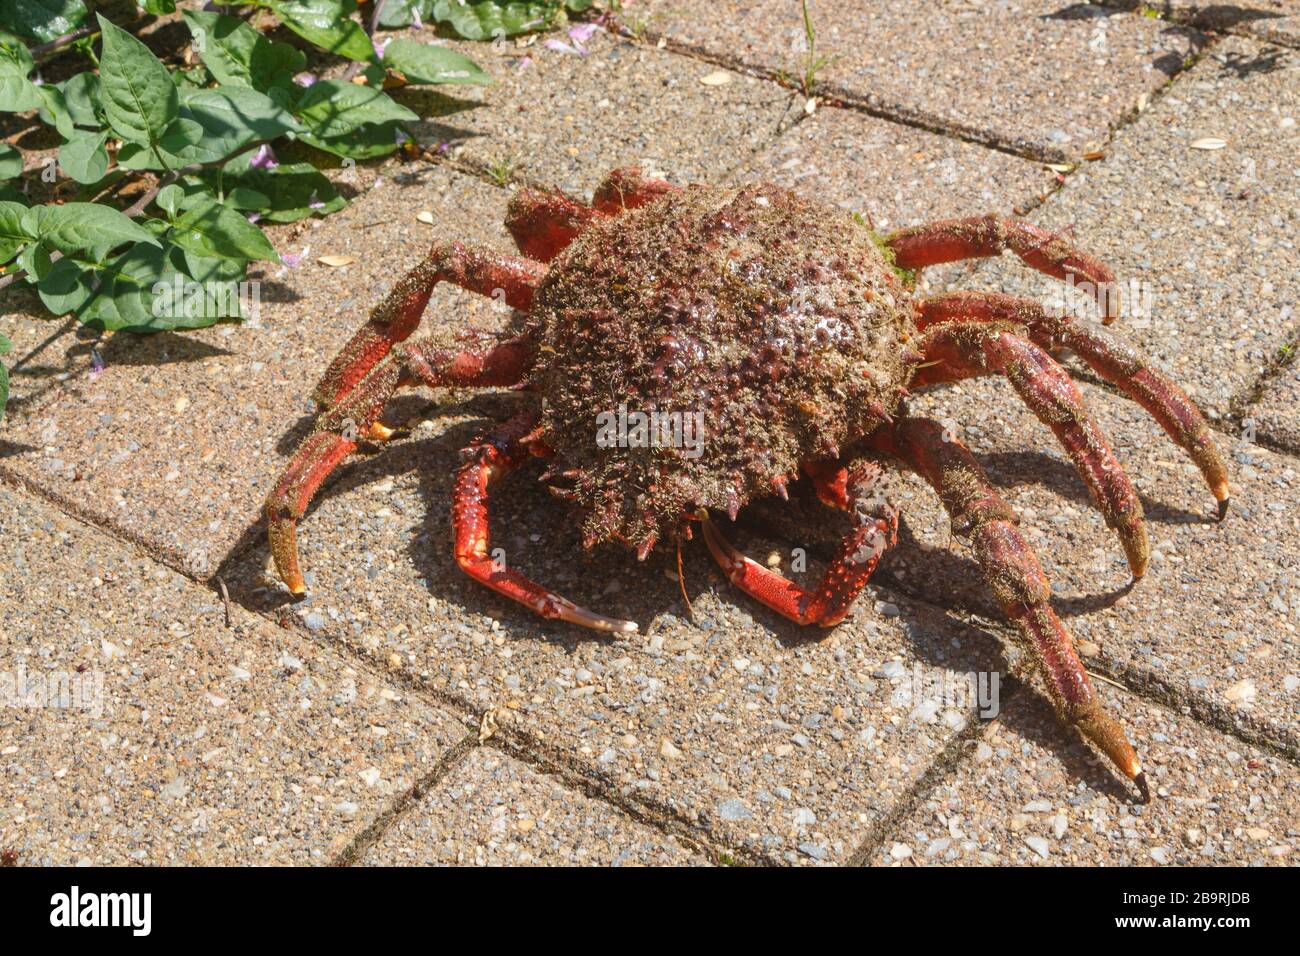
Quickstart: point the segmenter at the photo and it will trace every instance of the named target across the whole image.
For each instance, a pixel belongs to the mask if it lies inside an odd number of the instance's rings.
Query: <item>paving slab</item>
[[[1275,376],[1266,381],[1258,402],[1244,410],[1242,426],[1249,430],[1249,420],[1253,420],[1256,435],[1262,440],[1274,443],[1293,452],[1300,453],[1300,362],[1296,362],[1293,356],[1290,362]]]
[[[300,545],[310,591],[305,603],[290,605],[260,542],[227,578],[239,599],[268,614],[299,619],[311,632],[335,638],[405,675],[458,709],[492,713],[504,737],[638,805],[696,828],[704,841],[771,862],[812,863],[846,860],[867,827],[880,819],[966,725],[975,708],[930,711],[910,702],[913,667],[943,673],[1000,672],[998,642],[921,603],[865,596],[862,616],[830,633],[792,626],[731,590],[696,540],[684,549],[685,575],[697,623],[687,624],[672,553],[656,552],[644,565],[622,548],[584,555],[572,514],[536,481],[536,465],[513,474],[494,497],[493,542],[509,564],[586,607],[640,622],[641,634],[616,640],[539,618],[465,577],[451,558],[448,524],[450,486],[461,446],[485,426],[486,402],[477,416],[444,408],[377,457],[347,465],[300,525]]]
[[[1081,740],[1062,747],[1057,741],[1054,716],[1044,697],[1019,694],[979,741],[972,741],[954,776],[930,793],[882,844],[870,862],[885,865],[1150,866],[1293,865],[1300,842],[1300,770],[1282,758],[1250,746],[1149,701],[1103,686],[1099,692],[1142,742],[1141,758],[1155,795],[1152,804],[1140,805]]]
[[[1300,496],[1300,461],[1244,441],[1216,435],[1221,450],[1229,459],[1233,507],[1222,525],[1213,521],[1214,502],[1194,468],[1139,405],[1090,385],[1080,386],[1086,401],[1143,500],[1152,552],[1150,569],[1132,591],[1125,590],[1129,577],[1123,554],[1050,432],[1022,407],[1008,383],[987,378],[919,394],[912,401],[912,412],[949,422],[985,466],[994,483],[1022,516],[1022,529],[1052,582],[1055,606],[1081,648],[1086,666],[1151,694],[1174,694],[1202,717],[1300,754],[1300,642],[1300,554],[1294,546],[1300,523],[1292,503]],[[919,488],[906,504],[907,543],[884,566],[890,581],[949,606],[966,607],[997,621],[1001,616],[933,495]]]
[[[888,0],[867,4],[838,4],[817,0],[808,4],[816,35],[816,54],[835,57],[816,74],[817,91],[901,120],[1044,159],[1063,160],[1100,148],[1123,118],[1182,68],[1187,58],[1204,43],[1203,35],[1189,27],[1063,0],[1016,0],[995,4],[919,4],[906,0]],[[629,28],[720,62],[803,80],[808,57],[800,3],[789,0],[692,4],[677,0],[650,0],[629,9],[622,19]]]
[[[278,267],[260,275],[260,313],[256,321],[181,334],[109,335],[98,347],[104,370],[77,372],[35,413],[5,421],[0,428],[6,454],[0,466],[66,500],[72,508],[133,538],[201,577],[213,573],[258,513],[285,460],[310,426],[309,394],[330,360],[389,287],[424,254],[435,238],[453,238],[513,249],[502,224],[508,193],[440,166],[394,166],[377,181],[370,175],[364,194],[327,220],[307,220],[295,234],[283,235],[280,252],[302,256],[296,269]],[[424,328],[450,338],[461,328],[499,328],[509,317],[488,300],[444,286],[434,291]],[[354,256],[354,264],[332,269],[317,260],[327,254]],[[433,212],[433,226],[416,221],[420,210]]]
[[[1155,14],[1191,23],[1200,28],[1249,35],[1273,42],[1293,46],[1300,46],[1300,2],[1296,0],[1248,0],[1238,3],[1201,2],[1192,0],[1100,0],[1104,5],[1129,10],[1143,11],[1148,16]]]
[[[607,171],[620,165],[639,165],[675,182],[717,182],[802,117],[803,100],[781,86],[649,45],[627,42],[602,29],[585,42],[583,56],[566,39],[546,41],[568,46],[573,52],[551,49],[542,41],[522,49],[507,44],[503,55],[482,44],[438,41],[470,56],[494,77],[494,86],[457,88],[455,98],[412,91],[404,101],[426,119],[416,126],[419,141],[435,147],[446,144],[444,155],[501,177],[558,187],[586,200]]]
[[[992,212],[1021,216],[1057,187],[1057,174],[1043,165],[1002,152],[874,117],[856,110],[824,106],[782,136],[736,175],[735,179],[765,179],[864,216],[878,230],[882,232],[935,219]]]
[[[709,865],[709,857],[673,837],[638,822],[607,803],[585,795],[511,757],[490,748],[479,747],[415,806],[408,809],[359,860],[362,865],[593,866],[674,866]]]
[[[221,598],[120,542],[7,485],[0,485],[0,536],[12,545],[0,553],[0,577],[7,583],[0,605],[0,691],[0,844],[27,865],[318,864],[328,862],[391,801],[433,770],[443,752],[465,734],[464,726],[331,647],[232,607],[227,627]]]
[[[1228,36],[1133,123],[1119,133],[1104,160],[1082,166],[1031,218],[1057,230],[1069,232],[1083,248],[1111,263],[1122,290],[1134,290],[1118,327],[1174,375],[1209,415],[1222,418],[1251,393],[1256,381],[1300,327],[1300,171],[1296,159],[1300,136],[1300,53]],[[966,287],[1001,289],[1061,303],[1062,286],[1002,259],[972,275]]]
[[[0,317],[3,333],[12,342],[12,350],[0,360],[10,372],[9,395],[5,413],[6,419],[22,416],[41,404],[57,391],[59,384],[92,366],[96,335],[79,327],[75,322],[51,316],[46,312],[33,289],[11,287],[0,293]],[[0,440],[0,459],[22,449],[14,446],[14,436],[4,435]]]

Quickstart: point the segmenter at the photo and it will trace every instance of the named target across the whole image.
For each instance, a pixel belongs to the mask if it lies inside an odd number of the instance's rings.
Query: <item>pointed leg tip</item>
[[[1225,520],[1230,507],[1230,497],[1225,496],[1218,501],[1217,517],[1217,521],[1221,522]]]
[[[1143,804],[1150,804],[1152,801],[1151,791],[1144,771],[1139,771],[1133,779],[1140,793]]]

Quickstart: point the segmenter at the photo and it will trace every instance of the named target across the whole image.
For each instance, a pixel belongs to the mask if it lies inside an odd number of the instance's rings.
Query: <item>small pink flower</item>
[[[89,374],[92,379],[98,376],[105,368],[105,364],[101,355],[97,349],[92,349],[91,356],[92,364],[91,369]]]
[[[311,86],[317,82],[317,76],[309,72],[300,72],[293,77],[293,81],[301,87],[306,88]]]
[[[318,199],[316,191],[313,191],[309,198],[308,207],[314,209],[323,209],[326,204]]]
[[[281,257],[281,260],[284,265],[291,269],[297,268],[300,264],[303,258],[307,255],[310,250],[309,246],[303,248],[302,252],[286,254]]]
[[[255,213],[248,213],[246,216],[248,222],[255,224],[262,218],[259,213],[253,212]]]
[[[278,161],[270,145],[264,143],[257,151],[249,163],[250,168],[261,169],[274,169],[279,165]]]
[[[515,69],[517,73],[521,72],[531,65],[533,61],[532,61],[531,57],[525,55],[518,63]]]
[[[385,50],[391,39],[385,39],[381,41],[377,40],[372,40],[372,45],[377,57],[381,59],[383,58]]]
[[[394,136],[396,144],[400,146],[408,140],[410,139],[409,135],[399,128],[394,130]]]
[[[544,46],[548,49],[558,52],[570,54],[583,55],[581,51],[559,40],[552,39],[545,42]]]
[[[424,25],[420,16],[418,8],[412,8],[412,19],[411,28],[416,30],[423,29]]]
[[[573,27],[568,31],[568,35],[576,44],[583,44],[589,41],[599,28],[597,23],[586,23]]]

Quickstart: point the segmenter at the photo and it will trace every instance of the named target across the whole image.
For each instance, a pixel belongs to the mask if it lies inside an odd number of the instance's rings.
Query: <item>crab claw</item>
[[[296,536],[296,522],[290,518],[271,519],[268,528],[268,535],[271,551],[280,577],[294,596],[304,595],[307,589],[299,566]]]

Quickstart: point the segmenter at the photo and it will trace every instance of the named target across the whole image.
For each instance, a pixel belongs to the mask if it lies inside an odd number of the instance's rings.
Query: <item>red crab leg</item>
[[[956,292],[934,296],[919,303],[919,327],[957,321],[982,322],[1009,322],[1027,328],[1033,340],[1048,350],[1071,349],[1101,377],[1130,396],[1153,416],[1173,441],[1183,448],[1200,470],[1218,502],[1220,521],[1226,514],[1229,502],[1228,470],[1198,409],[1179,387],[1130,344],[1097,325],[1068,317],[1051,315],[1041,304],[1029,299],[997,293]]]
[[[1149,789],[1136,754],[1121,726],[1103,710],[1067,633],[1049,604],[1050,586],[1034,554],[1015,526],[1017,519],[1012,508],[995,491],[975,459],[959,440],[948,440],[941,425],[929,419],[908,418],[891,428],[880,429],[871,436],[872,446],[900,458],[934,487],[951,519],[955,534],[970,535],[973,553],[990,588],[1038,664],[1052,700],[1062,721],[1076,726],[1140,789],[1144,801],[1150,801]]]
[[[667,193],[677,191],[677,187],[661,179],[646,177],[639,167],[622,167],[609,172],[596,189],[593,198],[593,206],[597,211],[608,214],[615,214],[623,210],[636,208],[647,204]]]
[[[455,481],[452,508],[452,523],[455,559],[461,568],[473,578],[502,594],[524,605],[545,618],[563,620],[596,630],[617,633],[636,633],[637,625],[633,622],[605,617],[587,610],[539,585],[516,571],[502,566],[489,553],[488,486],[494,481],[523,463],[534,452],[525,438],[537,426],[538,412],[528,411],[507,422],[491,435],[480,439],[462,451],[464,462]]]
[[[377,421],[386,403],[398,386],[419,382],[432,386],[503,386],[517,383],[532,365],[536,347],[527,339],[509,339],[483,352],[457,352],[441,349],[428,342],[400,344],[394,352],[382,359],[340,403],[320,416],[313,431],[301,444],[266,501],[269,544],[280,576],[295,596],[306,591],[299,564],[295,527],[321,483],[343,459],[355,449],[362,438],[383,438],[392,433]]]
[[[781,575],[749,559],[728,542],[705,513],[701,515],[704,537],[713,556],[734,584],[757,601],[801,625],[816,624],[827,627],[840,623],[847,615],[856,597],[868,581],[885,550],[897,542],[898,510],[892,503],[877,495],[875,488],[882,474],[881,467],[872,462],[863,462],[848,473],[846,503],[851,501],[857,525],[844,539],[816,589],[810,592]]]
[[[505,224],[521,252],[533,259],[548,263],[575,239],[580,232],[597,219],[604,218],[605,214],[571,199],[559,192],[541,192],[520,188],[509,202]]]
[[[1074,463],[1108,525],[1114,529],[1122,542],[1134,581],[1144,576],[1149,559],[1149,547],[1140,499],[1098,427],[1086,411],[1082,397],[1065,370],[1039,346],[999,326],[959,323],[934,326],[922,335],[916,344],[926,363],[937,363],[921,369],[913,382],[920,386],[997,372],[1003,373],[1035,416],[1052,430]]]
[[[369,319],[333,360],[314,392],[315,399],[322,408],[329,408],[347,394],[394,345],[411,335],[417,327],[434,287],[443,280],[489,297],[499,290],[509,305],[524,311],[530,306],[533,293],[546,271],[545,265],[534,260],[505,255],[486,248],[440,242],[435,244],[427,257],[404,276],[375,308]]]
[[[1062,280],[1071,275],[1092,283],[1106,324],[1110,324],[1118,315],[1119,304],[1114,293],[1114,274],[1108,266],[1079,249],[1062,237],[1032,224],[990,216],[938,221],[897,231],[886,238],[886,244],[894,251],[896,265],[901,268],[914,269],[959,260],[996,256],[1009,249],[1029,266],[1048,275]]]

